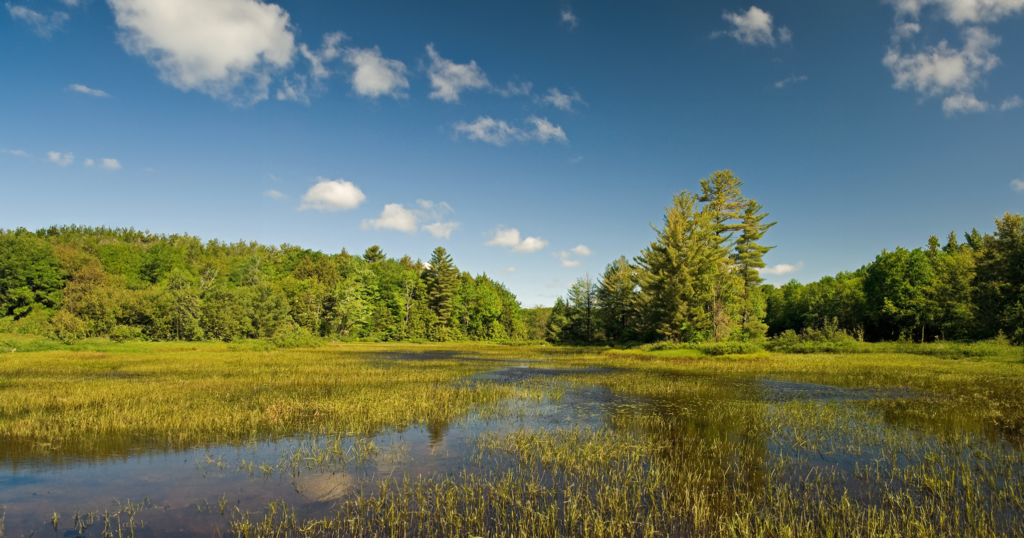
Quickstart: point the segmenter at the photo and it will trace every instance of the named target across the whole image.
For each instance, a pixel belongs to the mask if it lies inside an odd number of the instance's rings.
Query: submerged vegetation
[[[107,527],[161,526],[166,516],[199,518],[209,527],[193,528],[196,535],[273,536],[448,536],[452,535],[639,536],[1015,536],[1024,528],[1024,399],[1024,369],[1018,348],[1004,344],[967,344],[954,361],[935,344],[858,344],[854,352],[795,354],[705,345],[654,345],[626,350],[474,344],[338,344],[268,351],[221,343],[82,343],[80,348],[0,355],[0,443],[4,467],[129,458],[133,453],[202,449],[191,472],[211,489],[225,476],[239,476],[247,488],[270,488],[281,479],[295,485],[291,498],[246,501],[212,490],[208,502],[193,496],[186,507],[142,504]],[[8,532],[65,512],[52,526],[86,525],[84,513],[99,510],[89,521],[102,521],[102,504],[64,505],[27,519],[16,499],[4,498]],[[284,439],[303,440],[276,451],[269,447]],[[98,522],[82,534],[101,536]],[[238,446],[238,457],[220,454],[232,446]],[[413,445],[420,430],[428,446]]]

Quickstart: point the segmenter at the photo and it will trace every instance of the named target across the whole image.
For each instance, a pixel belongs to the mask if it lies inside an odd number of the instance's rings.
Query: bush
[[[279,328],[270,340],[276,347],[297,347],[318,346],[323,343],[323,339],[313,335],[305,328],[292,323],[290,323]]]
[[[86,333],[86,325],[84,321],[69,312],[65,310],[59,310],[50,320],[50,324],[56,337],[62,341],[67,342],[72,342],[84,337]]]
[[[122,342],[140,340],[144,339],[144,333],[142,329],[138,327],[125,325],[117,325],[110,331],[109,338],[113,341],[118,342]]]

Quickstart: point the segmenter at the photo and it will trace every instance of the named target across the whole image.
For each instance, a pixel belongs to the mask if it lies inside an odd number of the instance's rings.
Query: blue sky
[[[122,226],[232,241],[239,239],[358,253],[377,243],[389,254],[427,258],[436,245],[446,246],[461,269],[487,273],[507,283],[525,305],[550,304],[577,276],[598,274],[618,255],[635,256],[650,240],[673,193],[699,188],[699,179],[718,169],[732,169],[745,183],[744,194],[760,201],[778,224],[769,233],[768,282],[809,281],[868,263],[883,248],[923,246],[929,235],[991,229],[994,216],[1024,208],[1024,0],[913,0],[822,2],[311,2],[260,3],[253,0],[5,0],[0,11],[0,228],[36,228],[59,224]]]

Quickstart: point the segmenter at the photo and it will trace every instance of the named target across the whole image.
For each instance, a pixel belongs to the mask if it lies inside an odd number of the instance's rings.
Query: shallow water
[[[534,383],[560,384],[557,397],[511,402],[498,413],[474,411],[455,423],[442,426],[417,426],[389,431],[369,439],[305,436],[276,439],[254,439],[247,443],[184,448],[134,445],[117,441],[79,453],[54,453],[46,456],[11,445],[0,449],[0,505],[3,515],[1,536],[102,536],[105,530],[104,514],[119,514],[107,524],[135,536],[208,536],[226,531],[228,518],[241,513],[259,514],[270,502],[285,501],[301,517],[327,516],[340,500],[357,493],[373,494],[379,479],[485,472],[498,462],[474,458],[474,440],[483,434],[505,435],[518,430],[611,427],[622,414],[664,416],[689,413],[701,435],[720,436],[728,443],[745,434],[738,424],[712,422],[701,414],[701,403],[669,398],[646,398],[616,394],[606,387],[561,382],[562,376],[601,375],[618,371],[610,368],[554,368],[542,362],[520,361],[512,363],[495,361],[495,369],[469,377],[463,382]],[[780,427],[781,433],[763,440],[764,458],[780,455],[801,459],[803,468],[832,468],[847,474],[840,480],[856,499],[870,499],[876,492],[853,477],[857,466],[879,457],[881,446],[867,438],[906,426],[881,422],[859,430],[849,424],[810,443],[799,436],[806,432]],[[786,424],[785,405],[819,406],[823,412],[880,399],[914,397],[913,392],[897,389],[856,389],[767,378],[733,378],[716,380],[729,387],[730,398],[765,403],[768,417],[780,417],[778,424]],[[442,353],[421,354],[383,354],[376,358],[383,361],[432,360],[488,360]],[[1010,444],[996,442],[989,452],[1014,453]],[[924,433],[921,442],[932,442]]]

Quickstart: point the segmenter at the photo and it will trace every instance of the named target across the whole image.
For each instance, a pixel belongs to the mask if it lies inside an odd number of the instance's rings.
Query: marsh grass
[[[6,446],[28,447],[7,457],[94,449],[101,453],[110,438],[126,439],[124,446],[196,446],[217,442],[258,443],[280,436],[309,436],[275,460],[240,459],[234,463],[212,453],[197,464],[199,470],[248,473],[254,477],[322,472],[343,473],[405,457],[400,446],[382,447],[377,435],[417,425],[457,426],[468,420],[507,420],[527,412],[530,403],[554,405],[583,389],[597,387],[621,398],[605,403],[599,427],[572,425],[486,432],[473,438],[465,470],[449,473],[363,478],[327,515],[307,516],[278,501],[255,513],[219,505],[232,536],[1014,536],[1024,534],[1024,456],[1021,449],[1024,414],[1024,367],[1016,349],[1003,346],[967,359],[950,359],[948,353],[900,353],[879,346],[876,353],[824,354],[741,353],[713,356],[688,349],[649,350],[639,355],[593,348],[352,344],[268,351],[244,350],[213,344],[1,354],[0,360],[0,438]],[[561,374],[502,384],[478,375],[506,363],[563,370]],[[138,522],[124,511],[128,533]]]

